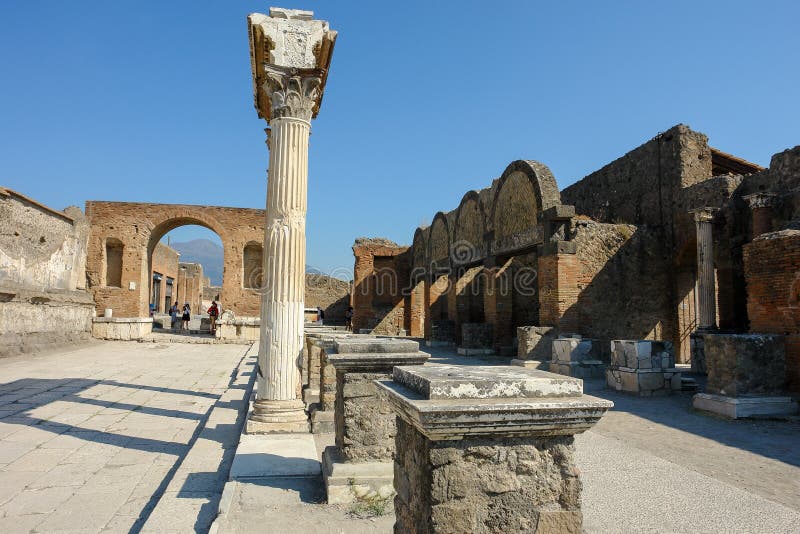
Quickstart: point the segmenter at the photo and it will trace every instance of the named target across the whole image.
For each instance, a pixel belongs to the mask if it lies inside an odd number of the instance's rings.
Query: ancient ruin
[[[795,532],[800,521],[798,423],[800,388],[800,145],[777,153],[766,168],[712,147],[706,135],[679,123],[561,190],[547,164],[548,151],[502,165],[483,189],[466,191],[455,209],[431,213],[430,223],[407,229],[408,245],[377,237],[354,237],[352,280],[322,274],[306,264],[306,230],[311,122],[318,117],[338,34],[310,11],[273,7],[247,17],[250,76],[256,115],[266,121],[267,185],[246,194],[266,201],[265,209],[200,205],[90,200],[58,211],[7,187],[0,191],[0,532],[391,532],[402,533]],[[221,285],[211,285],[220,272],[181,254],[166,234],[189,224],[217,233],[224,253]],[[191,327],[176,328],[171,304],[189,304]],[[358,58],[362,44],[353,31],[353,45],[337,54]],[[368,232],[374,221],[357,221]]]

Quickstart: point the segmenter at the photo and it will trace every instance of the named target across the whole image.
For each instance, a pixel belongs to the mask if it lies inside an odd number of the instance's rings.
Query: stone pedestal
[[[548,369],[552,353],[552,343],[557,337],[557,331],[554,327],[544,326],[525,326],[517,328],[518,349],[517,358],[511,361],[512,365],[544,370]]]
[[[785,394],[786,378],[784,336],[764,334],[706,334],[704,339],[708,377],[705,392],[696,394],[693,399],[693,406],[698,409],[712,412],[732,418],[797,414],[798,404]]]
[[[493,325],[490,323],[463,323],[461,326],[461,346],[457,349],[458,354],[467,356],[486,355],[491,355],[495,353],[492,347],[494,337],[493,330]]]
[[[611,340],[611,362],[606,372],[607,385],[615,390],[642,396],[665,395],[681,390],[681,373],[675,366],[674,354],[672,344],[665,341],[641,340]]]
[[[393,474],[392,463],[395,445],[394,440],[396,429],[394,413],[388,402],[375,385],[375,381],[391,379],[393,367],[397,365],[422,365],[430,355],[419,351],[417,342],[391,343],[372,343],[373,348],[388,349],[409,349],[408,352],[337,353],[329,356],[329,362],[336,368],[337,386],[335,413],[336,447],[326,447],[323,455],[323,475],[330,504],[350,503],[360,499],[386,498],[393,493]]]
[[[308,430],[304,402],[299,398],[301,381],[300,366],[303,347],[305,260],[305,221],[307,205],[308,149],[311,121],[318,113],[336,36],[325,21],[313,20],[311,12],[271,8],[269,16],[254,13],[248,17],[252,73],[257,113],[269,123],[267,142],[269,154],[263,270],[257,397],[247,421],[247,433],[303,432]]]
[[[431,333],[430,337],[427,341],[428,346],[455,346],[455,323],[451,320],[431,320]]]
[[[553,347],[552,358],[549,368],[550,372],[582,379],[587,378],[604,378],[606,365],[602,360],[602,348],[599,340],[575,337],[561,338],[553,340]]]
[[[305,337],[306,342],[304,354],[304,362],[303,366],[305,379],[302,391],[303,400],[306,405],[307,410],[311,410],[311,405],[319,402],[320,398],[320,381],[321,373],[320,369],[323,351],[332,349],[336,339],[345,338],[356,336],[356,334],[327,332],[320,332],[316,331],[310,332],[307,329]]]
[[[395,367],[392,381],[380,382],[397,414],[395,469],[395,532],[435,533],[454,532],[486,533],[497,532],[577,533],[582,531],[579,472],[574,462],[574,434],[590,429],[613,404],[608,401],[583,395],[581,380],[535,370],[504,366],[438,366]]]

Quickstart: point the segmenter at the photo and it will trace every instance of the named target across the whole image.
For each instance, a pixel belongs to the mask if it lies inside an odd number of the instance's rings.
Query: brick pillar
[[[578,283],[580,271],[580,266],[576,253],[575,243],[570,241],[555,241],[547,243],[541,247],[538,262],[539,270],[538,274],[539,288],[540,322],[542,326],[553,326],[564,332],[576,332],[580,327],[576,311],[567,312],[578,301],[579,292]]]
[[[366,329],[371,327],[371,321],[373,317],[373,311],[372,306],[374,289],[373,284],[374,260],[374,255],[368,250],[359,250],[359,253],[355,255],[354,276],[352,299],[354,309],[352,323],[354,332],[358,333],[360,329]]]
[[[410,296],[410,322],[409,335],[412,337],[425,337],[425,283],[424,279],[419,279],[414,284]]]
[[[772,225],[773,209],[775,202],[776,195],[768,193],[760,193],[762,192],[744,196],[744,200],[747,201],[752,213],[752,237],[753,239],[762,234],[767,233],[772,231]]]

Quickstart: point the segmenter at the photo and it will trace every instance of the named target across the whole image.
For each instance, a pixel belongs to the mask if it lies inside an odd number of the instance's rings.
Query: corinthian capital
[[[330,29],[327,21],[315,20],[311,12],[277,8],[271,8],[269,15],[251,14],[248,18],[248,23],[255,106],[260,116],[268,121],[277,118],[290,116],[309,120],[318,114],[337,33]]]
[[[265,80],[262,87],[270,102],[270,120],[287,117],[297,118],[310,121],[318,108],[323,78],[325,73],[324,69],[314,68],[306,69],[290,67],[281,67],[268,64],[264,65]]]

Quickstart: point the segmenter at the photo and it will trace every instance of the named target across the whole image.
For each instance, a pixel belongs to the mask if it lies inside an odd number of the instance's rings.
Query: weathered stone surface
[[[517,327],[518,349],[517,358],[523,360],[539,360],[544,361],[551,359],[552,349],[552,342],[557,336],[556,328],[551,327],[531,326]]]
[[[676,369],[638,369],[619,367],[609,367],[606,371],[606,377],[608,386],[615,390],[642,396],[665,395],[681,390],[681,373]]]
[[[96,317],[92,319],[92,336],[99,339],[114,340],[133,340],[140,339],[152,332],[153,318],[132,318]]]
[[[370,372],[360,373],[338,371],[337,376],[337,394],[335,412],[336,446],[347,461],[356,462],[376,460],[391,460],[394,451],[395,417],[390,405],[384,394],[380,394],[373,381],[391,379],[391,372]]]
[[[357,337],[350,337],[343,339],[338,338],[334,340],[334,346],[337,353],[410,353],[419,351],[419,342],[408,339],[379,338],[363,336]]]
[[[398,417],[397,424],[397,455],[395,461],[395,496],[396,532],[439,533],[540,532],[581,532],[580,500],[581,485],[573,457],[573,436],[560,436],[549,438],[520,437],[516,438],[473,438],[460,441],[431,441],[410,424]]]
[[[421,394],[425,399],[473,399],[506,398],[569,397],[576,397],[582,395],[582,381],[532,369],[504,366],[478,366],[468,367],[449,365],[438,365],[420,368],[412,367],[395,367],[393,377],[395,381]]]
[[[708,375],[706,392],[734,397],[753,395],[767,396],[785,393],[786,379],[786,370],[784,337],[779,335],[759,334],[707,334],[703,336],[705,346],[706,364]]]
[[[488,349],[492,348],[494,336],[492,323],[465,323],[461,325],[462,334],[460,347],[467,349]]]
[[[673,348],[671,343],[666,341],[644,340],[611,340],[611,366],[624,367],[635,369],[653,369],[653,370],[674,368],[675,364]]]

